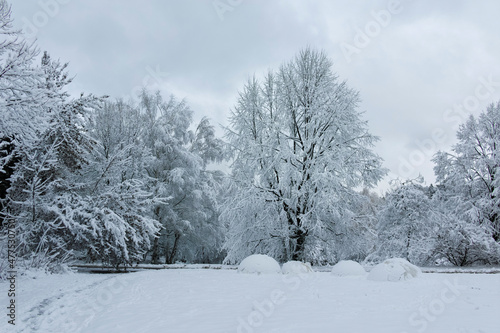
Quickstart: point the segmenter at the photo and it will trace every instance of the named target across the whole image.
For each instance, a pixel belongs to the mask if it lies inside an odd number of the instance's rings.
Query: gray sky
[[[308,46],[326,51],[334,62],[334,70],[354,88],[360,92],[363,110],[371,132],[381,138],[375,149],[391,172],[379,187],[379,191],[388,188],[387,181],[393,178],[413,178],[422,173],[428,184],[434,181],[432,156],[438,149],[447,150],[455,141],[455,132],[468,114],[479,114],[489,104],[500,99],[500,40],[499,1],[431,0],[370,1],[354,0],[318,0],[314,1],[284,0],[158,0],[142,1],[120,0],[18,0],[11,1],[16,25],[25,29],[28,37],[36,40],[41,50],[47,50],[54,57],[70,63],[70,72],[76,76],[70,91],[75,94],[82,92],[122,97],[132,96],[142,85],[186,99],[196,114],[196,120],[208,115],[214,123],[224,124],[241,88],[249,76],[262,74],[269,69],[276,69],[302,48]]]

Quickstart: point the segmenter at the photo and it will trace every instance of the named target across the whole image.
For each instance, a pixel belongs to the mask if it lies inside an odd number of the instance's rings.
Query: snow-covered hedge
[[[259,274],[280,273],[281,269],[279,263],[274,259],[266,255],[258,254],[254,254],[256,255],[251,255],[244,259],[240,264],[238,268],[238,273],[245,273],[252,274],[254,273]]]
[[[344,261],[340,261],[335,265],[334,265],[331,271],[332,276],[333,275],[340,276],[362,276],[366,275],[366,272],[362,266],[358,263],[354,261],[348,260],[342,260]]]
[[[310,263],[305,263],[297,261],[290,261],[284,264],[283,263],[282,272],[284,274],[298,274],[309,273],[313,272],[313,270]]]
[[[401,258],[391,258],[393,259],[388,259],[381,263],[373,267],[368,276],[368,280],[381,281],[397,281],[408,280],[417,277],[422,273],[420,269],[416,266],[410,263],[406,260]]]

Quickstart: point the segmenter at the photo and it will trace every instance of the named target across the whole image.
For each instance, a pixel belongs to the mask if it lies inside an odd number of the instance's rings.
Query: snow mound
[[[313,270],[310,263],[305,263],[297,261],[290,261],[284,264],[283,263],[282,272],[284,274],[296,274],[309,273],[313,272]]]
[[[252,274],[254,273],[259,274],[280,273],[281,269],[279,263],[274,259],[266,255],[257,254],[255,255],[251,255],[246,258],[242,261],[238,267],[238,273],[245,273]]]
[[[416,266],[410,263],[406,260],[401,258],[391,258],[393,259],[388,259],[381,263],[373,267],[368,276],[368,280],[381,281],[397,281],[408,280],[417,277],[422,273],[420,269]]]
[[[357,262],[350,260],[341,260],[343,261],[339,261],[336,265],[334,265],[331,271],[331,274],[338,276],[362,276],[366,275],[366,272],[362,266]]]

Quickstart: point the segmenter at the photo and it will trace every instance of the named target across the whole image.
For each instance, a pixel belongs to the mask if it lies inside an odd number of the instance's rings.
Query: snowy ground
[[[0,332],[90,332],[94,333],[135,332],[265,332],[271,333],[300,332],[381,332],[385,333],[424,332],[498,333],[498,317],[500,313],[500,274],[423,274],[421,278],[400,282],[372,282],[363,277],[337,277],[325,272],[317,272],[300,276],[238,274],[235,270],[177,269],[147,271],[125,274],[76,274],[22,278],[17,281],[17,323],[15,331],[7,322],[5,315],[0,323]],[[1,307],[6,311],[7,283],[0,283]]]

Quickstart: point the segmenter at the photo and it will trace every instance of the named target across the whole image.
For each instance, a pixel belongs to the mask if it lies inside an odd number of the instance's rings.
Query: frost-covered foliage
[[[82,94],[75,99],[66,91],[73,78],[68,74],[68,64],[52,59],[47,52],[40,54],[35,45],[26,43],[21,32],[13,28],[9,3],[0,1],[0,258],[6,258],[7,222],[16,228],[17,256],[23,264],[50,270],[73,258],[97,260],[119,266],[135,262],[172,263],[177,261],[237,263],[254,253],[265,253],[280,261],[307,261],[316,264],[334,263],[343,259],[377,261],[397,256],[418,264],[441,263],[459,265],[500,263],[500,156],[500,103],[490,105],[478,118],[472,117],[458,130],[458,142],[450,153],[439,152],[434,158],[438,185],[426,188],[407,181],[382,199],[368,191],[385,173],[380,158],[371,150],[377,138],[370,134],[358,108],[359,96],[333,73],[331,62],[324,53],[306,49],[261,80],[251,78],[240,93],[227,130],[227,144],[216,137],[214,127],[206,117],[194,125],[192,111],[185,101],[146,91],[142,92],[137,103]],[[232,177],[227,178],[212,165],[232,157]]]
[[[4,39],[0,44],[0,62],[1,66],[0,101],[1,105],[0,130],[0,171],[2,184],[0,195],[2,226],[5,221],[15,224],[16,230],[17,256],[25,262],[31,258],[44,258],[33,262],[61,262],[70,257],[72,251],[87,240],[87,226],[76,219],[67,218],[67,207],[60,203],[67,201],[67,196],[74,198],[72,192],[78,185],[73,182],[73,176],[86,162],[83,157],[90,148],[91,142],[86,134],[82,131],[85,113],[99,104],[100,100],[92,96],[70,99],[64,88],[71,82],[66,71],[67,65],[56,61],[52,61],[46,52],[43,56],[40,66],[34,65],[38,53],[34,47],[26,44],[21,33],[11,29],[10,8],[5,1],[0,1],[0,25]]]
[[[82,184],[78,191],[82,201],[83,209],[75,216],[89,225],[89,240],[85,245],[85,257],[90,260],[100,260],[114,265],[129,264],[133,261],[142,261],[145,253],[151,246],[155,235],[160,229],[160,223],[150,215],[151,206],[163,199],[155,197],[147,187],[148,178],[145,168],[150,160],[149,151],[141,147],[139,134],[141,127],[135,111],[121,104],[115,105],[108,103],[91,113],[90,120],[86,127],[93,141],[93,149],[85,155],[87,162],[75,178],[75,183]]]
[[[460,204],[452,199],[442,199],[443,201],[434,201],[435,205],[438,209],[438,214],[435,215],[436,225],[435,233],[432,235],[433,253],[434,262],[439,262],[459,266],[467,266],[475,264],[498,264],[500,261],[500,246],[492,238],[487,227],[476,223],[464,216],[460,208]]]
[[[377,226],[378,236],[377,250],[367,258],[367,261],[380,261],[392,257],[402,257],[415,264],[423,264],[428,262],[432,256],[432,242],[430,238],[433,232],[434,223],[433,218],[431,201],[424,191],[422,187],[413,181],[409,181],[400,185],[386,195],[385,204],[378,215],[378,222]]]
[[[190,130],[192,112],[184,101],[178,102],[173,96],[165,102],[160,94],[142,91],[140,104],[119,101],[106,103],[104,107],[96,111],[92,120],[87,127],[95,145],[89,157],[89,162],[82,172],[82,179],[90,179],[85,194],[94,210],[87,213],[98,230],[89,252],[89,258],[116,262],[145,261],[172,263],[177,260],[196,261],[215,261],[219,255],[223,234],[218,221],[217,205],[218,185],[222,177],[220,173],[206,170],[207,165],[222,158],[222,142],[215,137],[213,128],[207,119],[202,120],[195,132]],[[112,241],[98,241],[104,239]]]
[[[366,124],[357,108],[359,101],[357,92],[351,89],[332,72],[332,64],[325,54],[306,48],[291,61],[282,65],[278,71],[269,73],[261,83],[252,78],[244,88],[231,117],[227,136],[234,155],[233,178],[236,188],[225,204],[222,217],[230,227],[225,247],[228,251],[227,262],[237,262],[248,254],[256,251],[272,255],[284,262],[290,260],[305,260],[318,263],[332,261],[336,256],[343,257],[353,255],[352,251],[358,251],[358,244],[363,242],[363,227],[354,223],[355,214],[351,209],[361,201],[361,195],[353,190],[357,186],[373,186],[383,174],[380,158],[370,150],[377,138],[368,133]],[[352,250],[346,251],[348,246],[353,246]]]
[[[403,184],[386,196],[384,205],[379,215],[377,250],[368,257],[367,261],[379,262],[386,258],[394,256],[402,257],[416,264],[423,265],[440,264],[462,266],[477,264],[500,264],[499,216],[500,210],[498,173],[500,166],[499,152],[500,134],[500,103],[490,105],[478,118],[472,116],[460,127],[457,133],[458,143],[452,147],[452,153],[440,152],[434,157],[437,185],[426,188],[411,182]]]
[[[473,115],[458,129],[457,136],[459,141],[453,148],[451,153],[439,152],[435,159],[436,166],[435,170],[438,182],[446,188],[452,190],[455,195],[461,198],[465,206],[463,212],[476,222],[487,226],[492,237],[496,242],[500,241],[500,203],[499,198],[500,176],[500,101],[496,104],[492,104],[476,119]]]
[[[436,176],[439,186],[440,208],[443,218],[443,228],[438,235],[438,251],[454,265],[468,265],[474,263],[500,263],[500,198],[499,193],[500,179],[500,102],[489,106],[486,111],[477,117],[471,116],[465,123],[461,125],[457,133],[458,142],[452,149],[451,153],[439,152],[434,159]]]
[[[40,87],[43,80],[42,71],[34,65],[35,60],[38,50],[23,39],[20,31],[13,29],[10,5],[4,0],[0,0],[0,108],[1,112],[0,123],[0,209],[4,210],[7,189],[10,185],[9,178],[18,159],[18,151],[26,147],[31,147],[39,141],[39,136],[48,128],[48,114],[39,111],[45,100],[45,96]]]
[[[141,138],[145,148],[150,151],[151,161],[145,168],[149,178],[148,186],[155,196],[167,199],[152,206],[153,217],[161,223],[162,227],[154,242],[151,257],[152,263],[159,263],[162,256],[165,263],[172,263],[178,260],[211,262],[219,259],[224,234],[219,223],[217,206],[222,174],[216,171],[210,171],[206,168],[210,163],[220,161],[224,158],[222,141],[215,137],[215,131],[208,119],[203,118],[194,131],[190,129],[193,113],[184,101],[177,101],[173,96],[165,101],[159,93],[153,94],[144,91],[141,96],[141,102],[136,108],[143,122]]]
[[[45,89],[42,85],[44,78],[43,71],[34,65],[38,51],[35,47],[24,40],[21,32],[13,28],[10,5],[4,0],[0,0],[0,108],[2,112],[0,119],[0,147],[3,153],[0,160],[0,170],[4,170],[5,166],[10,164],[15,154],[12,150],[10,154],[4,154],[6,145],[13,144],[15,148],[31,145],[39,139],[39,135],[46,130],[48,123],[48,114],[39,111],[40,107],[44,105],[48,100]]]
[[[49,55],[45,52],[41,63],[38,89],[44,97],[44,103],[36,107],[38,113],[46,116],[47,124],[34,124],[39,132],[38,139],[17,144],[15,152],[16,164],[8,178],[9,186],[6,192],[6,202],[3,213],[6,219],[15,222],[19,255],[21,259],[32,256],[42,256],[55,262],[71,257],[72,251],[84,248],[92,243],[92,234],[97,231],[85,216],[90,207],[94,208],[94,204],[89,204],[84,192],[88,179],[82,179],[81,174],[91,161],[88,155],[92,152],[94,141],[84,130],[87,123],[87,115],[100,106],[102,99],[91,96],[82,96],[76,99],[70,99],[64,88],[71,82],[65,70],[67,66],[51,60]]]
[[[98,260],[117,266],[152,259],[157,262],[162,255],[168,263],[181,259],[192,261],[220,261],[224,229],[219,222],[217,206],[223,175],[219,172],[207,170],[208,166],[225,158],[222,141],[215,137],[215,129],[205,117],[192,131],[192,112],[184,101],[179,102],[173,97],[165,101],[160,94],[142,93],[140,104],[108,101],[103,97],[82,94],[72,99],[66,90],[72,79],[67,70],[68,64],[53,60],[46,51],[37,67],[38,50],[24,41],[21,32],[13,29],[8,2],[0,0],[0,93],[0,247],[3,259],[6,248],[6,221],[16,225],[17,254],[20,262],[39,267],[54,267],[74,258],[84,258],[91,261]]]

